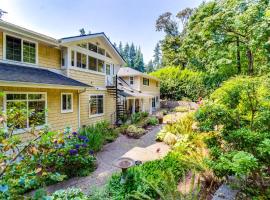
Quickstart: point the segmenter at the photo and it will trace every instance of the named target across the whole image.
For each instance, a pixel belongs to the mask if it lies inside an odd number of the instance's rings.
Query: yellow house
[[[67,127],[69,127],[75,130],[82,126],[91,124],[101,120],[107,120],[113,123],[116,121],[116,101],[115,94],[111,89],[116,87],[115,81],[115,77],[121,66],[125,64],[124,60],[104,33],[99,33],[63,38],[58,40],[4,21],[0,20],[0,92],[4,92],[4,96],[0,98],[0,108],[6,113],[11,112],[14,107],[26,111],[23,123],[17,127],[16,132],[22,133],[33,126],[40,128],[47,125],[53,130],[62,130]]]
[[[140,111],[145,111],[151,114],[155,111],[160,108],[160,80],[155,77],[149,75],[141,72],[129,67],[122,67],[118,72],[118,88],[120,91],[119,93],[121,94],[119,106],[122,106],[127,113],[129,114]]]

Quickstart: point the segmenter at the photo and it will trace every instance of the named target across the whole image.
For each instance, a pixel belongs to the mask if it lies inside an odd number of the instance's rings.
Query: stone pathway
[[[81,188],[83,192],[87,193],[94,187],[98,187],[104,185],[111,174],[120,170],[113,166],[113,161],[122,156],[129,151],[135,147],[147,147],[154,144],[155,148],[159,145],[155,140],[156,135],[160,130],[162,126],[161,125],[156,127],[145,135],[139,139],[135,139],[129,138],[123,135],[119,136],[117,140],[104,146],[102,151],[98,152],[97,156],[98,168],[90,175],[86,177],[76,177],[60,183],[53,185],[47,187],[46,190],[50,193],[60,189],[65,189],[69,187],[74,187]],[[164,148],[164,144],[160,143],[161,148]]]

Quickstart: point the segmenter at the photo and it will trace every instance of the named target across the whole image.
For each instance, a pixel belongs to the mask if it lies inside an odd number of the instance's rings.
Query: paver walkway
[[[86,177],[76,177],[60,183],[53,185],[49,186],[45,189],[50,193],[60,189],[65,189],[69,187],[74,187],[81,188],[83,192],[87,193],[94,187],[98,187],[104,185],[112,173],[120,170],[112,165],[115,160],[123,155],[130,150],[135,147],[147,147],[153,144],[156,144],[155,137],[157,133],[158,133],[162,126],[157,126],[147,134],[143,136],[139,139],[135,139],[129,138],[123,135],[119,136],[117,140],[104,146],[102,151],[98,152],[97,156],[98,168],[90,175]]]

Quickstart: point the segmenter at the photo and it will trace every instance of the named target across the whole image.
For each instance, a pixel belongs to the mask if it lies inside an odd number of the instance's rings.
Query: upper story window
[[[135,84],[134,83],[134,77],[133,76],[129,77],[130,86],[131,85]]]
[[[110,75],[111,73],[111,65],[110,64],[106,64],[106,75]]]
[[[88,57],[88,66],[89,70],[97,71],[97,59],[93,57],[89,56]]]
[[[160,82],[156,81],[156,87],[159,87],[159,83]]]
[[[30,63],[36,64],[36,43],[31,42],[18,38],[7,35],[6,38],[6,59],[16,61]]]
[[[75,52],[73,51],[71,51],[71,66],[75,66]]]
[[[98,72],[104,72],[104,61],[100,60],[98,60]]]
[[[97,45],[91,44],[93,43],[88,43],[88,48],[89,50],[97,53]]]
[[[143,85],[149,86],[149,79],[147,78],[143,78]]]
[[[79,46],[79,47],[87,49],[87,43],[83,43],[76,45]]]
[[[107,52],[106,53],[106,57],[111,58],[112,58],[110,54]]]
[[[77,52],[77,67],[86,69],[87,63],[87,56],[84,54]]]
[[[105,49],[98,47],[98,52],[96,52],[102,55],[105,55]]]

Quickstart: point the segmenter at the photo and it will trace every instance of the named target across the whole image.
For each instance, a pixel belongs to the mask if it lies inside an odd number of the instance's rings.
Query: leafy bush
[[[207,91],[206,92],[206,87],[204,84],[204,73],[200,72],[197,72],[186,69],[182,70],[178,67],[166,67],[151,73],[151,75],[155,76],[161,80],[160,86],[161,98],[164,99],[180,100],[184,97],[187,97],[193,100],[197,100],[200,96],[205,96]]]
[[[214,170],[216,174],[221,177],[231,175],[235,175],[242,179],[240,187],[242,191],[246,192],[249,196],[256,196],[265,194],[268,182],[266,183],[270,176],[269,172],[266,172],[269,165],[269,147],[270,131],[269,126],[270,100],[269,96],[270,92],[269,79],[267,75],[262,77],[236,77],[227,81],[211,95],[211,99],[199,108],[195,116],[199,123],[200,130],[210,132],[217,131],[219,132],[206,140],[207,144],[210,149],[211,157],[209,164]]]
[[[136,112],[138,113],[133,113],[131,116],[131,123],[133,124],[137,124],[135,123],[141,122],[139,121],[145,118],[148,117],[149,113],[148,115],[148,112]]]
[[[150,125],[152,125],[153,126],[158,124],[159,122],[157,118],[155,117],[149,117],[147,120],[147,124]]]
[[[139,192],[140,194],[147,195],[152,199],[156,199],[159,195],[157,191],[144,181],[154,181],[158,188],[164,186],[164,180],[167,180],[167,173],[163,172],[170,171],[174,175],[170,182],[174,184],[169,187],[176,187],[179,180],[182,176],[188,169],[187,165],[181,161],[181,155],[176,153],[169,153],[164,159],[160,160],[152,161],[144,163],[146,164],[141,165],[128,169],[127,180],[126,184],[120,184],[121,175],[118,173],[113,175],[109,181],[109,182],[105,189],[106,192],[102,192],[102,194],[98,197],[101,199],[122,200],[131,199],[136,199],[131,196],[135,193]],[[97,199],[95,196],[97,196],[96,194],[92,195]],[[90,197],[91,200],[93,199]]]
[[[166,144],[171,145],[172,145],[176,144],[177,140],[177,137],[173,134],[169,132],[167,132],[164,137],[163,140]]]
[[[33,142],[29,148],[25,152],[21,154],[20,159],[16,162],[8,167],[0,182],[0,185],[8,187],[8,194],[15,196],[30,190],[35,189],[44,185],[59,182],[68,177],[79,176],[85,176],[95,169],[95,159],[92,155],[92,151],[89,147],[87,143],[89,139],[87,137],[80,135],[76,132],[70,133],[62,133],[50,132],[41,136],[40,140]]]
[[[106,142],[111,142],[115,140],[118,136],[118,132],[111,128],[110,123],[106,121],[101,121],[103,122],[99,122],[94,125],[86,126],[88,127],[83,128],[79,131],[81,135],[85,136],[89,139],[88,142],[89,147],[95,152],[100,150]]]
[[[142,128],[138,127],[134,125],[129,125],[127,129],[127,135],[130,137],[138,139],[139,138],[147,132]]]

